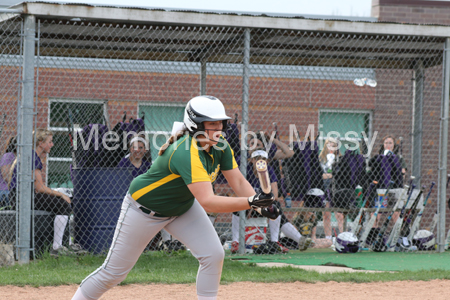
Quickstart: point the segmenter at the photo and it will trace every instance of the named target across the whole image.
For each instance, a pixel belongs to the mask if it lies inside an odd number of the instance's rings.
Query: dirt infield
[[[382,283],[342,283],[332,282],[311,284],[298,282],[292,283],[262,283],[240,282],[220,286],[218,300],[231,300],[242,299],[251,300],[282,299],[286,300],[303,299],[341,299],[346,298],[367,300],[376,299],[406,299],[410,300],[447,299],[450,288],[450,280],[434,280],[430,281],[401,281]],[[163,299],[170,299],[197,300],[195,284],[185,284],[163,285],[159,284],[139,285],[129,285],[116,287],[105,294],[101,299],[106,300],[150,299],[154,300]],[[29,287],[1,286],[0,291],[1,299],[12,300],[52,300],[71,299],[78,286],[72,285],[70,286],[46,287],[35,288]]]

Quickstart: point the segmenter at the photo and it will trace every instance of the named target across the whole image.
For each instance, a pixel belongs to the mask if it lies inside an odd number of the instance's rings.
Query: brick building
[[[372,0],[372,8],[371,15],[380,21],[405,23],[424,24],[437,24],[450,25],[450,1],[402,0]]]

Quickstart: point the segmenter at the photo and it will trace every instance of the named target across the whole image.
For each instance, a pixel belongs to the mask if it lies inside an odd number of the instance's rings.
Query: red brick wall
[[[441,24],[450,25],[450,2],[442,1],[434,1],[396,0],[372,0],[372,16],[378,18],[379,21],[384,21],[406,23],[431,24]]]
[[[195,75],[165,74],[150,74],[135,72],[122,72],[75,70],[41,69],[39,79],[38,126],[46,126],[48,118],[48,100],[55,99],[108,100],[108,111],[111,124],[114,125],[122,119],[123,112],[127,111],[129,117],[137,117],[138,103],[149,102],[165,102],[184,103],[199,93],[199,76]],[[249,107],[250,129],[259,130],[271,130],[272,122],[278,122],[279,129],[284,137],[288,137],[289,124],[296,124],[298,129],[305,132],[309,124],[318,125],[318,110],[322,108],[336,108],[348,110],[371,110],[375,108],[375,89],[366,87],[357,87],[350,81],[335,81],[327,80],[260,78],[256,77],[250,79],[250,92]],[[242,110],[242,78],[230,76],[207,76],[207,93],[218,97],[223,101],[230,115],[238,112],[240,121]]]

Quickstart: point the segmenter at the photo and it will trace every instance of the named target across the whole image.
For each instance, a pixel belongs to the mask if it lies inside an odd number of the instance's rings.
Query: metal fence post
[[[19,252],[19,263],[22,264],[28,263],[30,258],[31,240],[30,230],[31,220],[31,211],[32,184],[33,158],[32,154],[33,148],[33,138],[32,134],[33,128],[34,102],[34,80],[35,64],[34,60],[35,52],[35,29],[36,23],[35,16],[29,15],[24,18],[24,39],[22,91],[20,123],[22,123],[20,135],[21,139],[20,145],[21,149],[19,159],[18,171],[19,217],[19,240],[18,244]]]
[[[424,96],[424,66],[422,60],[418,60],[414,66],[413,97],[413,110],[412,115],[413,119],[412,146],[412,174],[416,179],[416,185],[421,186],[422,157],[422,148],[423,126],[423,110],[424,102],[423,104]]]
[[[207,58],[205,55],[201,60],[200,64],[201,64],[200,83],[200,95],[205,95],[206,93],[206,85],[207,67]]]
[[[446,195],[447,167],[448,145],[448,129],[449,107],[450,79],[450,38],[447,38],[444,45],[444,58],[443,81],[443,92],[441,106],[440,135],[439,169],[439,175],[438,206],[439,210],[438,243],[438,252],[444,252],[445,242]]]
[[[242,112],[241,135],[241,153],[240,170],[244,177],[248,176],[247,175],[247,138],[248,122],[249,100],[249,80],[250,50],[250,29],[246,27],[244,34],[244,50],[243,73],[243,81],[242,104]],[[246,217],[245,215],[245,211],[240,211],[239,215],[240,219],[239,234],[239,253],[242,254],[245,252],[245,221]]]

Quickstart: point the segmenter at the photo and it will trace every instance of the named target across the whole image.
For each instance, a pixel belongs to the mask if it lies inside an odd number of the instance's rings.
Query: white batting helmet
[[[224,106],[221,101],[217,98],[212,96],[199,96],[193,98],[187,103],[184,114],[184,124],[191,135],[195,134],[196,132],[204,130],[203,122],[208,121],[223,121],[223,127],[222,131],[225,131],[227,126],[227,120],[232,119],[226,115]]]

